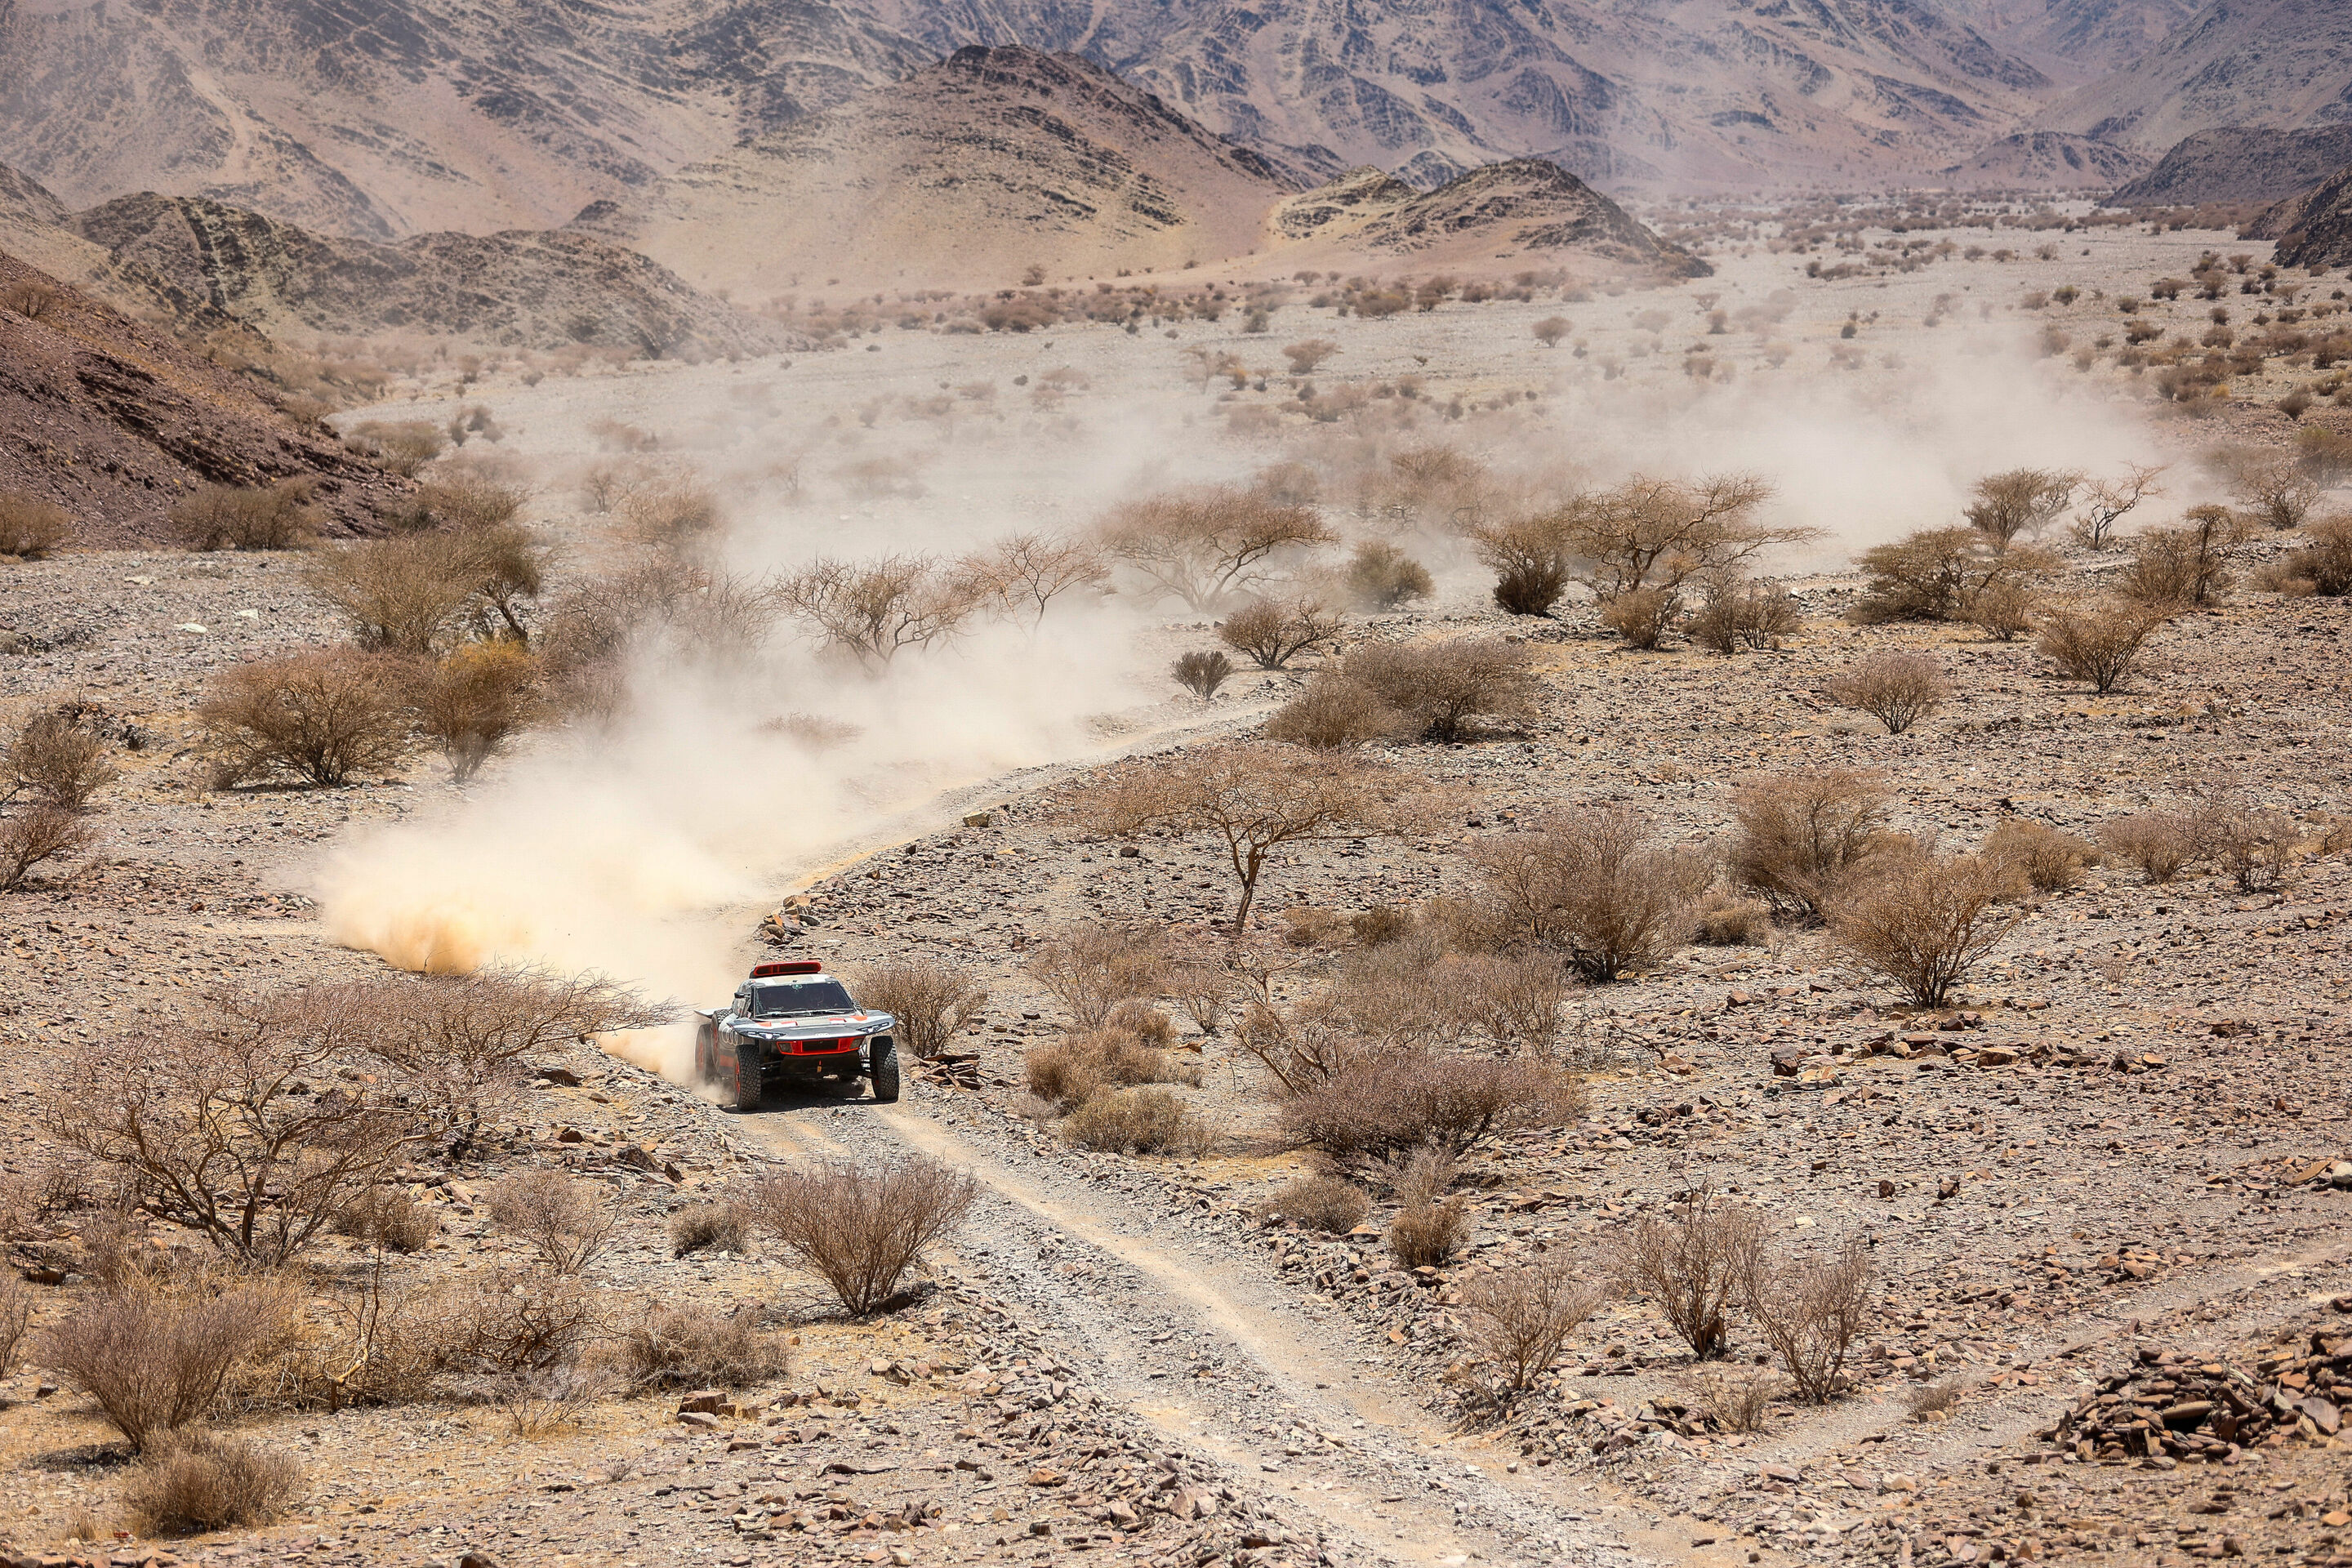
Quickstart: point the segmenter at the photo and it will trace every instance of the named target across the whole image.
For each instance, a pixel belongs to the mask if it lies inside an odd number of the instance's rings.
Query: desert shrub
[[[674,1258],[709,1248],[738,1255],[746,1251],[752,1217],[742,1205],[731,1199],[689,1205],[670,1215],[668,1237]]]
[[[1194,650],[1181,655],[1171,667],[1171,679],[1205,702],[1210,700],[1234,670],[1231,661],[1223,652]]]
[[[74,814],[86,811],[94,794],[113,781],[118,773],[107,756],[107,746],[88,708],[70,701],[37,711],[14,731],[1,752],[18,782],[30,788],[37,804]]]
[[[1904,1403],[1906,1418],[1914,1422],[1924,1423],[1940,1419],[1955,1408],[1969,1391],[1969,1384],[1961,1376],[1950,1376],[1916,1386],[1906,1394]]]
[[[1468,1237],[1472,1222],[1467,1205],[1454,1198],[1408,1204],[1392,1217],[1383,1236],[1388,1250],[1399,1267],[1408,1268],[1439,1266],[1450,1260]]]
[[[1112,1007],[1120,1001],[1158,994],[1166,964],[1150,932],[1139,929],[1079,925],[1038,942],[1024,967],[1025,973],[1061,1002],[1081,1031],[1099,1028]]]
[[[2199,824],[2189,817],[2172,812],[2143,812],[2107,820],[2099,826],[2101,847],[2110,855],[2139,868],[2145,881],[2152,885],[2169,881],[2200,854],[2201,834]]]
[[[28,1331],[33,1313],[33,1300],[20,1275],[13,1271],[0,1272],[0,1377],[6,1377],[14,1369],[17,1353]]]
[[[1541,943],[1560,949],[1585,977],[1603,981],[1654,965],[1687,938],[1692,908],[1712,881],[1711,868],[1695,851],[1650,846],[1643,819],[1628,808],[1582,808],[1559,814],[1535,831],[1496,836],[1477,842],[1470,856],[1508,926]]]
[[[431,1206],[412,1198],[397,1187],[380,1184],[360,1194],[340,1210],[333,1222],[335,1231],[365,1244],[404,1254],[415,1252],[429,1247],[438,1232],[438,1224]]]
[[[1919,653],[1882,653],[1834,677],[1828,688],[1832,699],[1842,705],[1869,713],[1883,723],[1890,734],[1900,734],[1919,719],[1933,711],[1950,693],[1950,688],[1934,657]]]
[[[2210,805],[2199,823],[2202,848],[2243,893],[2272,892],[2284,884],[2291,870],[2301,837],[2293,820],[2281,813],[2247,807],[2227,799]]]
[[[2086,480],[2084,506],[2071,527],[2079,543],[2094,550],[2105,550],[2115,542],[2122,519],[2138,507],[2144,500],[2163,494],[2156,482],[2164,471],[2162,467],[2126,465],[2125,473],[2117,479]]]
[[[958,970],[921,960],[899,960],[868,967],[858,974],[858,997],[866,1005],[890,1014],[895,1021],[893,1035],[900,1049],[918,1058],[928,1059],[945,1048],[958,1030],[981,1015],[989,995],[989,989]]]
[[[1416,732],[1412,717],[1393,706],[1370,684],[1330,670],[1313,675],[1305,691],[1276,710],[1266,720],[1262,734],[1268,740],[1326,749],[1347,747],[1381,740],[1402,739]]]
[[[2006,550],[2020,531],[2032,531],[2037,532],[2066,510],[2084,477],[2078,474],[2030,468],[2018,468],[1987,476],[1974,484],[1974,500],[1964,512],[1970,526],[1988,537],[1997,548]]]
[[[2216,604],[2227,598],[2236,584],[2230,557],[2243,538],[2241,523],[2230,509],[2202,505],[2186,513],[2187,527],[2144,532],[2132,541],[2134,562],[2118,581],[2121,593],[2138,605],[2164,610]]]
[[[541,1267],[476,1268],[436,1292],[421,1316],[436,1366],[479,1381],[510,1379],[571,1366],[604,1328],[603,1302],[576,1277]]]
[[[2228,463],[2233,493],[2254,518],[2281,531],[2303,525],[2323,492],[2321,486],[2291,454],[2249,456]]]
[[[887,1307],[897,1295],[905,1276],[926,1249],[960,1227],[978,1191],[972,1178],[920,1157],[893,1169],[880,1170],[844,1164],[792,1172],[765,1179],[755,1190],[753,1203],[762,1223],[792,1257],[824,1279],[850,1315],[863,1318]]]
[[[1354,1184],[1334,1176],[1321,1175],[1295,1179],[1268,1197],[1255,1211],[1263,1216],[1297,1221],[1309,1228],[1341,1236],[1354,1229],[1370,1211],[1370,1201],[1362,1189]]]
[[[123,1503],[142,1533],[154,1537],[268,1524],[283,1514],[304,1494],[304,1476],[300,1463],[282,1450],[237,1438],[201,1435],[178,1437],[160,1447],[131,1473],[123,1491]]]
[[[1736,883],[1759,893],[1780,909],[1810,918],[1818,917],[1837,883],[1885,845],[1888,797],[1883,782],[1874,775],[1849,769],[1822,773],[1775,775],[1750,781],[1736,793],[1738,832],[1729,855],[1729,868]]]
[[[1917,531],[1900,541],[1864,552],[1856,559],[1865,574],[1864,592],[1853,610],[1854,618],[1870,624],[1901,620],[1951,620],[1964,617],[1981,596],[1999,592],[2035,589],[2063,570],[2063,563],[2051,552],[2033,546],[1998,547],[1988,535],[1969,526]]]
[[[257,1284],[217,1290],[130,1289],[89,1296],[40,1336],[39,1362],[94,1401],[136,1452],[143,1452],[163,1436],[202,1418],[218,1399],[233,1365],[281,1331],[288,1312],[286,1294]]]
[[[1572,329],[1572,323],[1564,318],[1555,316],[1545,318],[1533,325],[1532,333],[1549,348],[1555,347]]]
[[[1720,1367],[1699,1372],[1692,1379],[1701,1407],[1723,1432],[1752,1435],[1767,1430],[1772,1405],[1786,1395],[1790,1385],[1780,1375],[1762,1367]]]
[[[477,1389],[505,1423],[508,1436],[519,1440],[534,1440],[563,1430],[579,1428],[592,1409],[615,1392],[615,1377],[604,1365],[569,1361],[561,1364],[478,1380]]]
[[[1465,638],[1433,644],[1378,644],[1363,647],[1348,656],[1341,668],[1341,678],[1367,686],[1394,710],[1406,715],[1424,739],[1448,743],[1464,738],[1480,722],[1520,722],[1537,715],[1541,685],[1529,671],[1526,648],[1494,638]]]
[[[1150,1088],[1100,1090],[1071,1112],[1061,1124],[1064,1137],[1076,1147],[1094,1152],[1132,1154],[1172,1152],[1197,1158],[1206,1153],[1214,1142],[1214,1131],[1171,1089]]]
[[[49,285],[33,279],[20,279],[0,292],[0,305],[29,320],[37,321],[47,315],[57,300],[57,290]]]
[[[1558,1041],[1563,1020],[1563,1007],[1576,988],[1572,978],[1559,961],[1546,953],[1450,955],[1443,963],[1439,989],[1452,992],[1452,1004],[1497,1043],[1540,1055],[1549,1055]]]
[[[1761,649],[1779,647],[1780,639],[1797,630],[1802,617],[1795,598],[1777,584],[1758,584],[1720,578],[1707,582],[1700,607],[1684,623],[1684,634],[1693,641],[1727,658],[1742,647]]]
[[[314,557],[308,571],[313,588],[345,617],[362,647],[415,654],[427,653],[449,640],[476,589],[471,546],[461,535],[429,532],[349,543]]]
[[[1925,851],[1887,856],[1841,887],[1828,912],[1832,941],[1860,967],[1890,982],[1921,1006],[1942,1006],[1951,988],[2023,918],[2023,912],[2000,907],[2007,879],[2002,868],[1977,856],[1943,859]]]
[[[1564,548],[1555,531],[1538,520],[1522,520],[1482,525],[1471,532],[1480,561],[1496,574],[1492,595],[1497,606],[1511,615],[1549,616],[1565,592],[1572,577]]]
[[[408,668],[392,657],[347,648],[320,648],[234,666],[216,673],[196,711],[214,761],[214,781],[217,786],[287,774],[322,786],[340,785],[359,773],[393,771],[410,749],[412,722],[405,700]]]
[[[2005,816],[1999,820],[1979,851],[1985,859],[2011,870],[2037,892],[2052,892],[2073,886],[2079,880],[2083,868],[2096,857],[2096,847],[2080,837],[2012,816]]]
[[[466,783],[537,716],[538,661],[519,644],[502,640],[465,644],[440,660],[417,680],[411,697],[416,730],[439,748],[457,783]]]
[[[1573,1332],[1607,1300],[1607,1291],[1582,1259],[1556,1254],[1528,1264],[1499,1269],[1465,1282],[1459,1289],[1471,1321],[1471,1342],[1486,1360],[1496,1366],[1507,1389],[1516,1392],[1527,1391],[1552,1370]]]
[[[616,509],[630,531],[644,542],[672,549],[696,541],[718,530],[726,518],[714,492],[701,485],[681,481],[642,485],[620,498]]]
[[[1602,603],[1601,618],[1632,647],[1645,650],[1654,649],[1674,624],[1682,605],[1679,595],[1668,588],[1651,587],[1627,590]]]
[[[1282,1125],[1290,1142],[1338,1157],[1376,1157],[1426,1145],[1461,1154],[1496,1132],[1528,1128],[1557,1126],[1580,1113],[1585,1096],[1580,1081],[1548,1063],[1402,1048],[1368,1052],[1342,1060],[1324,1080],[1297,1089],[1281,1106]]]
[[[0,557],[37,561],[54,552],[72,533],[71,516],[61,507],[17,494],[0,491]]]
[[[307,476],[260,488],[205,485],[176,501],[169,514],[176,536],[186,548],[196,551],[262,551],[297,549],[314,541],[323,512],[312,500],[316,481]]]
[[[1283,347],[1282,352],[1287,360],[1290,374],[1297,375],[1310,374],[1331,356],[1341,352],[1340,345],[1331,340],[1317,338],[1305,340]]]
[[[1105,1017],[1105,1031],[1128,1035],[1148,1047],[1163,1049],[1172,1045],[1175,1036],[1174,1020],[1163,1010],[1141,999],[1130,998],[1115,1004]]]
[[[1178,1083],[1197,1086],[1201,1079],[1197,1066],[1128,1031],[1107,1026],[1031,1049],[1024,1058],[1024,1079],[1029,1091],[1066,1110],[1079,1106],[1104,1089],[1144,1084]]]
[[[0,818],[0,893],[18,890],[38,866],[79,853],[94,841],[95,836],[89,826],[73,812],[51,805],[37,805]]]
[[[1870,1251],[1857,1237],[1826,1258],[1774,1259],[1761,1247],[1750,1255],[1741,1291],[1750,1314],[1784,1368],[1799,1396],[1814,1405],[1827,1404],[1842,1389],[1845,1362],[1853,1342],[1869,1321],[1875,1269]]]
[[[1358,607],[1370,611],[1389,611],[1430,595],[1433,590],[1433,580],[1425,567],[1392,545],[1375,541],[1359,545],[1343,570],[1343,582]]]
[[[1621,1242],[1614,1263],[1618,1278],[1631,1292],[1648,1298],[1701,1362],[1722,1355],[1728,1334],[1727,1312],[1753,1271],[1764,1242],[1761,1218],[1747,1206],[1726,1201],[1706,1184],[1690,1192],[1669,1215],[1645,1215]]]
[[[1283,501],[1262,490],[1225,485],[1177,491],[1119,506],[1101,524],[1097,535],[1102,551],[1142,580],[1147,598],[1177,597],[1194,612],[1206,612],[1264,582],[1286,560],[1337,538],[1312,506]]]
[[[538,1168],[517,1173],[489,1186],[484,1196],[492,1221],[526,1242],[551,1270],[559,1275],[580,1274],[611,1241],[615,1217],[600,1184],[559,1170]]]
[[[2007,642],[2033,628],[2043,597],[2029,583],[2014,578],[2006,578],[1984,586],[1969,595],[1962,610],[1962,618],[1992,640]]]
[[[1582,581],[1603,605],[1630,594],[1652,589],[1673,598],[1684,584],[1696,579],[1737,577],[1763,552],[1819,538],[1819,531],[1806,528],[1766,528],[1756,518],[1771,495],[1769,485],[1753,475],[1712,476],[1688,483],[1636,476],[1615,487],[1577,494],[1539,521],[1566,558],[1582,564]]]
[[[447,442],[441,429],[425,421],[368,421],[354,426],[345,437],[345,443],[396,474],[412,478],[442,453]]]
[[[1256,598],[1232,612],[1219,626],[1220,637],[1228,647],[1247,655],[1259,668],[1285,668],[1289,658],[1318,643],[1335,639],[1340,627],[1340,618],[1308,597],[1286,603]]]
[[[621,1330],[613,1352],[614,1364],[627,1385],[635,1390],[671,1387],[741,1387],[786,1374],[790,1354],[779,1337],[759,1331],[757,1308],[740,1308],[732,1316],[696,1303],[646,1303],[635,1321]]]
[[[504,482],[485,472],[462,470],[444,471],[417,489],[394,517],[395,527],[410,531],[442,527],[463,531],[502,527],[517,523],[529,500],[529,489],[519,484]]]
[[[2127,680],[2147,641],[2167,620],[2163,610],[2126,602],[2116,602],[2079,610],[2056,610],[2045,615],[2041,623],[2037,647],[2069,677],[2088,683],[2097,694],[2109,694]]]
[[[1696,940],[1712,946],[1762,946],[1769,943],[1772,913],[1767,905],[1752,900],[1725,899],[1708,902],[1698,911],[1695,930]]]
[[[2267,567],[2263,585],[2282,593],[2338,596],[2352,595],[2352,515],[2341,515],[2310,521],[2304,530],[2309,543]]]

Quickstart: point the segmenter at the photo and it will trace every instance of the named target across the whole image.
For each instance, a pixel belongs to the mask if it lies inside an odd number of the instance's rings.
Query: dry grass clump
[[[1869,1322],[1876,1269],[1869,1249],[1857,1237],[1826,1258],[1774,1259],[1760,1247],[1749,1257],[1741,1287],[1748,1310],[1781,1363],[1798,1395],[1814,1405],[1828,1404],[1844,1386],[1844,1366],[1853,1344]]]
[[[2035,891],[2047,893],[2063,889],[2077,883],[2085,866],[2097,860],[2097,847],[2080,837],[2012,816],[2003,816],[1988,837],[1979,852],[1988,861],[2011,869]]]
[[[196,712],[214,762],[212,779],[217,788],[252,780],[288,775],[324,787],[339,786],[360,773],[390,772],[410,750],[412,723],[406,701],[408,667],[389,656],[349,648],[318,648],[231,667],[215,674]]]
[[[614,1365],[628,1386],[635,1391],[666,1387],[741,1387],[787,1374],[790,1353],[780,1337],[758,1330],[756,1309],[743,1308],[730,1315],[703,1305],[647,1303],[635,1321],[622,1330],[612,1351]]]
[[[1949,696],[1951,689],[1933,656],[1914,651],[1876,654],[1832,679],[1827,690],[1839,705],[1866,712],[1881,721],[1889,734],[1900,734],[1931,712]]]
[[[1888,981],[1922,1006],[1941,1007],[1954,985],[2024,918],[2024,910],[2001,907],[2011,880],[2004,867],[1983,857],[1943,858],[1923,849],[1887,857],[1841,886],[1828,912],[1832,941],[1860,967]]]
[[[2352,594],[2352,515],[2340,515],[2308,522],[2304,532],[2308,543],[2265,568],[2261,581],[2266,589],[2293,595],[2344,596]]]
[[[1075,1146],[1093,1152],[1134,1154],[1171,1152],[1195,1158],[1204,1156],[1214,1144],[1215,1130],[1177,1094],[1162,1087],[1097,1090],[1062,1121],[1063,1136]]]
[[[1201,1081],[1198,1065],[1149,1042],[1136,1031],[1106,1026],[1030,1049],[1024,1059],[1024,1078],[1029,1091],[1067,1110],[1081,1105],[1107,1090],[1145,1084],[1176,1083],[1196,1088]]]
[[[118,776],[89,707],[68,701],[37,711],[14,731],[0,752],[19,784],[31,790],[37,804],[69,813],[86,812],[93,796]]]
[[[304,1495],[304,1472],[291,1455],[239,1438],[191,1435],[173,1439],[148,1457],[131,1476],[123,1493],[123,1502],[142,1535],[175,1535],[266,1524],[281,1516]]]
[[[973,1178],[918,1157],[891,1170],[873,1170],[844,1164],[793,1172],[767,1178],[755,1189],[751,1201],[761,1222],[792,1257],[823,1278],[852,1317],[866,1317],[888,1306],[923,1252],[961,1226],[977,1194]]]
[[[53,552],[72,535],[72,519],[63,508],[18,494],[0,491],[0,557],[20,560],[39,560]]]
[[[1536,831],[1496,836],[1476,844],[1472,858],[1507,926],[1542,944],[1559,949],[1589,979],[1605,981],[1655,965],[1688,937],[1692,909],[1712,881],[1712,869],[1696,851],[1649,845],[1644,821],[1628,807],[1577,809],[1557,815]]]
[[[539,663],[520,644],[503,639],[466,644],[442,659],[417,680],[411,700],[417,731],[439,748],[457,783],[465,783],[539,715]]]
[[[263,1283],[237,1283],[214,1289],[214,1280],[199,1276],[169,1288],[138,1279],[88,1298],[40,1336],[39,1362],[95,1402],[136,1453],[201,1418],[214,1406],[235,1364],[282,1333],[290,1313],[289,1292]]]
[[[982,1015],[990,990],[960,971],[934,963],[912,959],[892,961],[863,969],[857,977],[857,996],[863,1005],[890,1014],[895,1021],[893,1036],[899,1048],[916,1058],[928,1059],[946,1048],[957,1031]]]
[[[1360,544],[1342,571],[1342,579],[1353,602],[1361,609],[1373,612],[1390,611],[1431,595],[1434,582],[1425,567],[1392,545],[1375,541]]]
[[[431,1205],[412,1198],[397,1187],[383,1185],[369,1188],[342,1207],[333,1221],[337,1232],[368,1245],[404,1254],[417,1252],[429,1247],[440,1229]]]
[[[1344,1235],[1359,1226],[1370,1211],[1370,1199],[1360,1186],[1336,1176],[1318,1175],[1299,1178],[1286,1184],[1261,1204],[1256,1212],[1263,1216],[1292,1221],[1328,1234]]]
[[[1465,1201],[1447,1194],[1456,1171],[1454,1155],[1436,1147],[1421,1147],[1385,1164],[1401,1205],[1386,1229],[1384,1239],[1392,1258],[1402,1268],[1436,1267],[1451,1259],[1469,1236],[1472,1217]]]
[[[1608,1300],[1607,1289],[1582,1259],[1556,1254],[1534,1262],[1479,1276],[1461,1285],[1462,1300],[1471,1318],[1471,1342],[1486,1360],[1498,1368],[1504,1386],[1512,1393],[1527,1391],[1552,1370],[1573,1332]]]
[[[709,1249],[740,1255],[747,1249],[753,1217],[740,1203],[730,1199],[690,1205],[672,1214],[668,1226],[668,1236],[674,1258]]]
[[[1499,1131],[1562,1125],[1581,1113],[1586,1096],[1581,1081],[1549,1063],[1402,1047],[1365,1052],[1341,1058],[1321,1080],[1296,1089],[1280,1107],[1281,1126],[1292,1146],[1311,1148],[1338,1158],[1378,1157],[1427,1146],[1459,1156]]]
[[[324,513],[311,500],[318,482],[306,475],[258,489],[212,485],[200,487],[173,504],[169,515],[181,544],[193,551],[268,551],[298,549],[314,542]]]
[[[1705,944],[1717,946],[1769,946],[1772,923],[1769,907],[1755,900],[1724,899],[1706,903],[1696,917],[1695,940]]]
[[[1727,1345],[1729,1310],[1756,1268],[1763,1245],[1762,1219],[1751,1208],[1725,1200],[1708,1184],[1686,1194],[1671,1215],[1644,1215],[1622,1243],[1615,1260],[1616,1275],[1631,1291],[1649,1298],[1701,1362],[1717,1358]]]
[[[1790,1385],[1780,1374],[1761,1367],[1715,1367],[1697,1372],[1691,1380],[1701,1407],[1723,1432],[1753,1435],[1768,1430],[1772,1405],[1786,1396]]]
[[[1221,638],[1228,647],[1247,655],[1259,668],[1282,669],[1295,655],[1337,637],[1341,625],[1340,616],[1309,597],[1282,603],[1256,598],[1231,612],[1218,628]]]
[[[551,1270],[559,1275],[578,1275],[610,1244],[616,1219],[601,1184],[554,1169],[534,1168],[507,1177],[490,1186],[484,1196],[492,1221],[525,1241]]]
[[[2100,844],[2109,855],[2134,865],[2150,886],[2169,881],[2200,855],[2201,837],[2200,825],[2191,817],[2174,812],[2143,812],[2106,820],[2099,828]]]
[[[1969,1389],[1969,1384],[1965,1378],[1954,1375],[1918,1385],[1906,1394],[1904,1401],[1907,1419],[1922,1424],[1941,1419],[1955,1408]]]
[[[1883,782],[1874,774],[1848,769],[1822,773],[1773,775],[1751,781],[1738,791],[1735,807],[1738,833],[1729,855],[1729,868],[1736,883],[1759,893],[1783,911],[1817,919],[1840,881],[1888,845],[1888,795]]]
[[[2071,678],[2088,683],[2097,694],[2109,694],[2127,680],[2148,637],[2167,621],[2163,609],[2125,601],[2116,601],[2081,610],[2055,610],[2045,615],[2040,624],[2039,650]]]

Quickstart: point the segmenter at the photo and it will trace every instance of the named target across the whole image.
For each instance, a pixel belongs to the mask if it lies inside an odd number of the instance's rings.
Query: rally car
[[[698,1077],[718,1087],[726,1104],[740,1112],[756,1110],[768,1085],[780,1082],[834,1086],[860,1078],[870,1079],[876,1101],[892,1102],[900,1097],[892,1016],[858,1007],[841,980],[826,973],[816,960],[759,963],[728,1007],[698,1010],[696,1063]]]

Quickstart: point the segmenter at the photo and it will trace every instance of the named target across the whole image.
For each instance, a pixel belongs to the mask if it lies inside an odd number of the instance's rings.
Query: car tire
[[[740,1113],[755,1111],[761,1107],[762,1078],[754,1057],[748,1064],[739,1046],[720,1049],[719,1081],[727,1097],[728,1108]]]
[[[874,1100],[879,1103],[896,1102],[900,1097],[900,1077],[894,1042],[885,1039],[877,1042],[872,1050],[870,1071]]]

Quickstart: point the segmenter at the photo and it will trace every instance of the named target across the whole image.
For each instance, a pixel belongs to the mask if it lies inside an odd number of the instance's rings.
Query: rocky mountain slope
[[[2000,187],[2104,189],[2148,168],[2149,159],[2136,151],[2091,137],[2055,132],[2022,132],[1997,140],[1944,174],[1955,186],[1965,188]]]
[[[2275,261],[2287,267],[2337,266],[2352,263],[2352,163],[2347,163],[2312,190],[2284,201],[2264,214],[2246,232],[2248,237],[2276,240]]]
[[[2326,126],[2352,121],[2352,8],[2339,0],[2212,0],[2153,49],[2112,75],[2072,93],[2035,118],[2037,128],[2074,132],[2129,143],[2153,153],[2199,132],[2227,126],[2288,128]]]
[[[12,256],[0,252],[0,298],[14,298],[17,285],[36,286],[37,315],[0,306],[0,489],[56,502],[73,515],[76,543],[120,547],[161,539],[171,503],[197,483],[258,485],[300,475],[313,476],[332,531],[373,530],[379,510],[405,486],[346,449],[324,427],[297,421],[267,399],[254,384]]]
[[[625,0],[595,7],[529,0],[488,8],[449,0],[377,0],[358,8],[325,0],[48,0],[0,4],[0,155],[79,208],[139,190],[207,196],[325,232],[381,238],[444,228],[479,233],[560,223],[591,200],[612,195],[920,65],[929,57],[888,29],[831,0]]]
[[[1123,269],[1165,269],[1244,255],[1259,243],[1262,215],[1302,181],[1282,165],[1222,141],[1154,97],[1084,61],[1023,49],[970,47],[895,86],[683,170],[635,200],[590,207],[573,227],[635,247],[702,287],[770,295],[841,282],[854,289],[1017,283],[1033,266],[1055,281]]]
[[[2150,172],[2115,191],[2107,201],[2114,205],[2181,205],[2212,202],[2278,202],[2310,189],[2352,160],[2352,121],[2342,124],[2297,130],[2231,127],[2199,132],[2177,143]]]
[[[1974,27],[1998,47],[2029,60],[2063,81],[2073,83],[2121,68],[2159,43],[2198,10],[2198,0],[1943,0],[1944,11]]]

